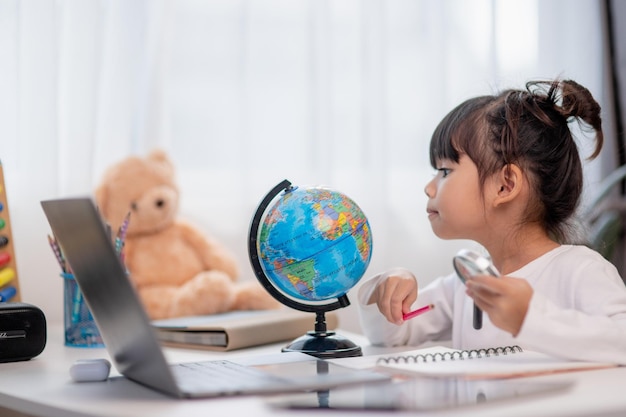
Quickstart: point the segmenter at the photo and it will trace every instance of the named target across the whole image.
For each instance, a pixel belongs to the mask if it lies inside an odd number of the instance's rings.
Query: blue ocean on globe
[[[293,188],[282,193],[279,198],[267,211],[260,228],[257,247],[263,269],[267,277],[276,287],[289,296],[302,300],[313,301],[322,301],[344,295],[362,278],[369,264],[372,254],[372,236],[368,220],[356,203],[344,194],[330,189],[319,187]]]

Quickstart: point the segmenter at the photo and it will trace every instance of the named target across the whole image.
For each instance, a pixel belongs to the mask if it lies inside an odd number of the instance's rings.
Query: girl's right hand
[[[409,271],[402,268],[397,268],[385,272],[381,275],[380,280],[367,303],[370,304],[376,303],[380,311],[386,318],[390,322],[399,325],[403,323],[403,314],[409,312],[412,305],[417,300],[418,289],[417,278]]]

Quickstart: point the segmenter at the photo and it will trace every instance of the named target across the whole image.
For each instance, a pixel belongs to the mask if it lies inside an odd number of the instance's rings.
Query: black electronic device
[[[46,344],[47,336],[47,329],[45,315],[39,308],[26,303],[15,302],[0,303],[0,362],[8,362],[28,360],[40,354],[43,350]]]

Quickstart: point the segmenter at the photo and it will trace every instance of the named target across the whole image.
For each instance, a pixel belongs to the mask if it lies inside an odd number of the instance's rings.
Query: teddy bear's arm
[[[155,320],[167,318],[171,317],[172,306],[179,288],[175,286],[158,285],[158,286],[138,287],[138,294],[145,309],[150,319]]]
[[[193,226],[184,222],[179,222],[181,234],[191,247],[195,248],[204,265],[206,270],[217,270],[225,272],[232,280],[236,279],[239,273],[237,263],[234,256],[228,250],[213,239],[201,233]]]
[[[213,270],[200,273],[180,286],[172,285],[150,285],[138,288],[138,293],[145,309],[150,318],[154,320],[175,317],[215,314],[231,310],[236,297],[235,286],[227,275],[221,271]],[[248,300],[244,300],[249,304],[256,301],[251,294]]]

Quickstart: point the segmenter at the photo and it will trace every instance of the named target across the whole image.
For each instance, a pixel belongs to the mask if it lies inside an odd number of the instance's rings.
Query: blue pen
[[[16,287],[10,286],[0,291],[0,302],[5,302],[9,300],[15,296],[17,292],[17,291]]]
[[[72,306],[71,313],[71,320],[72,324],[78,324],[81,320],[81,311],[83,304],[83,300],[81,291],[77,284],[75,283],[73,274],[64,272],[60,274],[63,278],[74,282],[70,286],[73,290]]]
[[[81,320],[81,311],[83,303],[82,294],[79,288],[77,287],[76,286],[75,290],[73,302],[72,321],[73,324],[78,324]]]

